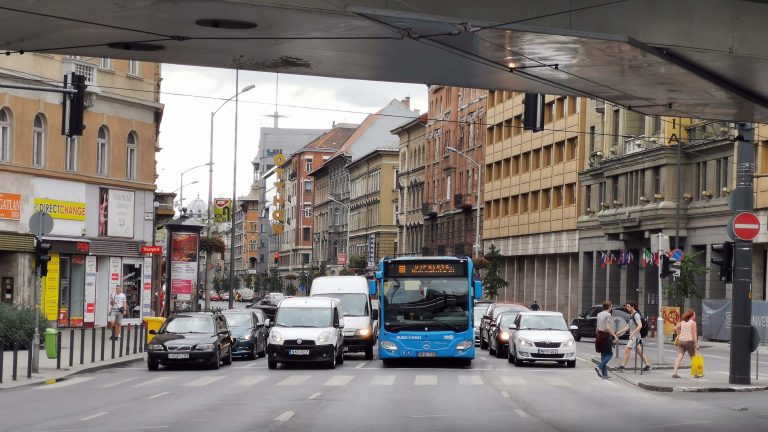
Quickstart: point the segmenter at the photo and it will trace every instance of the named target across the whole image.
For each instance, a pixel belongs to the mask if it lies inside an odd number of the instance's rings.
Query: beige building
[[[424,200],[425,169],[424,164],[426,140],[426,122],[428,118],[426,113],[415,120],[405,123],[391,132],[400,137],[399,150],[399,169],[396,188],[398,189],[397,208],[398,245],[397,256],[417,256],[422,254],[422,248],[424,244],[424,218],[421,211]]]

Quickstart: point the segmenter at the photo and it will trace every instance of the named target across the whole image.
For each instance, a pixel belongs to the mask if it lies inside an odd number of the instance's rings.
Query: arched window
[[[98,175],[108,175],[108,166],[109,134],[107,129],[105,126],[101,126],[98,131],[97,148],[97,171],[96,169]]]
[[[32,164],[36,167],[43,167],[44,163],[45,135],[45,124],[43,116],[41,114],[37,114],[34,119],[33,127],[32,150]]]
[[[11,120],[10,115],[7,109],[0,109],[0,162],[6,163],[11,161]]]
[[[127,140],[126,172],[126,178],[130,180],[136,180],[137,168],[137,144],[138,140],[135,132],[131,131],[129,134]]]

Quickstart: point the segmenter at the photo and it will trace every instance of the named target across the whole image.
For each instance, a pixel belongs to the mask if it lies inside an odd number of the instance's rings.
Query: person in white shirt
[[[116,286],[116,291],[110,303],[112,308],[113,324],[113,332],[112,339],[116,339],[120,337],[122,319],[126,309],[127,300],[125,295],[122,291],[121,286]]]
[[[602,303],[603,310],[597,316],[596,350],[601,353],[601,362],[595,369],[598,376],[604,379],[609,378],[607,365],[613,356],[613,352],[612,348],[614,343],[618,339],[610,321],[612,310],[612,304],[609,300]]]

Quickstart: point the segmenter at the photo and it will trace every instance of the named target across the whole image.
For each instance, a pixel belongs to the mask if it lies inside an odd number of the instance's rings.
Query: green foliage
[[[267,283],[269,292],[283,292],[283,283],[282,279],[279,274],[278,270],[275,268],[271,268],[270,271]]]
[[[226,253],[226,247],[224,241],[219,237],[200,237],[200,250],[204,251],[210,256],[211,252],[220,253]]]
[[[348,267],[351,268],[361,269],[365,269],[366,268],[368,263],[367,262],[366,258],[361,256],[352,256],[349,261]]]
[[[0,350],[7,349],[12,349],[14,341],[18,344],[19,349],[27,349],[31,344],[34,331],[35,312],[33,308],[20,307],[4,303],[0,303],[0,339],[3,345]],[[41,312],[39,321],[41,338],[47,326],[47,322],[45,317]]]
[[[344,276],[348,276],[357,274],[353,271],[348,269],[342,269],[339,271],[339,275]]]
[[[488,263],[486,276],[483,280],[484,287],[483,288],[485,297],[490,301],[494,301],[498,295],[499,290],[507,286],[508,282],[500,277],[498,273],[499,271],[499,260],[501,256],[493,244],[492,244],[489,251],[485,256]]]
[[[296,295],[297,290],[296,289],[296,285],[295,287],[294,281],[287,281],[285,287],[285,294],[288,296],[292,296]]]
[[[698,253],[685,255],[681,264],[681,276],[668,285],[666,290],[666,294],[668,298],[674,301],[679,305],[682,305],[683,299],[694,297],[701,297],[698,291],[696,282],[699,277],[711,270],[706,266],[698,263],[695,258],[704,253],[700,252]]]

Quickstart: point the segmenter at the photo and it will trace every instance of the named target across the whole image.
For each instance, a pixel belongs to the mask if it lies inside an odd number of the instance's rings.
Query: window
[[[729,170],[731,162],[729,157],[725,157],[717,160],[716,168],[717,172],[716,177],[717,181],[716,185],[717,189],[714,193],[714,196],[719,197],[725,196],[723,189],[728,187],[730,176]]]
[[[571,206],[575,204],[575,183],[571,183],[573,184],[569,184],[565,185],[564,190],[565,188],[564,197],[564,205],[567,206]]]
[[[100,127],[98,132],[97,147],[97,174],[102,175],[108,175],[108,132],[105,126]]]
[[[512,157],[511,175],[515,176],[519,174],[520,172],[520,163],[521,157],[522,156],[518,155]]]
[[[558,164],[564,161],[565,151],[565,143],[564,141],[560,141],[554,144],[554,164]]]
[[[595,132],[595,126],[590,126],[589,131],[589,152],[590,154],[594,152],[595,150],[595,137],[596,139]]]
[[[547,167],[551,165],[552,163],[552,153],[553,147],[552,145],[548,145],[543,147],[543,167]]]
[[[311,172],[312,170],[312,165],[313,159],[312,157],[309,157],[305,158],[305,172]]]
[[[67,137],[65,144],[65,170],[71,172],[75,172],[77,168],[77,147],[78,142],[76,137]]]
[[[611,200],[615,201],[619,201],[619,176],[613,176],[611,179],[612,192],[611,196]]]
[[[508,198],[503,198],[501,199],[500,210],[500,217],[504,217],[508,216],[509,208],[509,202]]]
[[[585,195],[584,196],[584,210],[592,209],[591,202],[591,194],[592,186],[586,186],[584,190]]]
[[[530,193],[530,207],[532,212],[538,211],[539,209],[539,191],[535,191]]]
[[[528,211],[529,200],[528,199],[528,194],[524,194],[520,195],[520,213],[527,213]]]
[[[126,178],[130,180],[136,180],[137,174],[137,141],[136,134],[132,132],[128,134],[127,146],[126,169]]]
[[[563,187],[559,186],[553,188],[553,207],[555,208],[559,208],[563,206]]]
[[[551,206],[551,190],[549,189],[545,189],[541,191],[541,208],[542,210],[546,210],[550,208]]]
[[[537,149],[532,151],[532,170],[535,170],[540,168],[541,155],[541,149]]]
[[[519,201],[519,197],[517,196],[512,196],[510,200],[510,214],[514,215],[519,213],[519,205],[518,207]]]
[[[652,134],[655,135],[660,135],[662,131],[662,117],[658,116],[654,116],[656,117],[653,117],[653,121]]]
[[[614,145],[618,145],[620,143],[619,139],[620,131],[620,107],[614,107],[612,114],[612,131],[614,139]]]
[[[112,68],[112,63],[110,58],[100,58],[99,63],[99,68],[107,70],[111,70]]]
[[[572,160],[576,159],[577,155],[577,138],[571,138],[567,140],[566,149],[566,160]]]
[[[45,126],[42,115],[39,114],[35,116],[33,126],[32,153],[32,164],[36,167],[43,167],[44,161]]]
[[[451,186],[451,175],[449,174],[446,178],[446,200],[450,200],[451,198],[451,191],[452,193]]]
[[[654,194],[661,194],[661,168],[659,167],[654,167],[653,169],[654,181]]]
[[[0,162],[11,162],[11,137],[10,128],[11,130],[10,116],[6,109],[0,109]]]
[[[702,192],[707,189],[706,178],[706,162],[700,162],[695,165],[696,174],[695,172],[695,185],[694,196],[696,200],[701,200],[703,197]],[[718,162],[718,169],[716,173],[716,183],[719,184],[720,182],[719,173],[719,159]]]
[[[310,241],[311,239],[311,231],[310,227],[303,227],[302,230],[302,237],[303,241]]]
[[[303,204],[303,216],[307,218],[310,217],[311,217],[311,204],[307,203]]]
[[[473,168],[467,171],[467,191],[469,192],[473,190],[472,186],[473,182],[474,170]]]
[[[136,76],[140,76],[140,62],[136,60],[129,60],[128,65],[128,74],[131,75]]]
[[[304,193],[307,194],[311,194],[312,190],[312,184],[311,180],[305,180],[304,183]]]
[[[527,153],[522,154],[521,165],[521,169],[520,171],[524,173],[529,171],[530,169],[530,152],[525,152]]]

